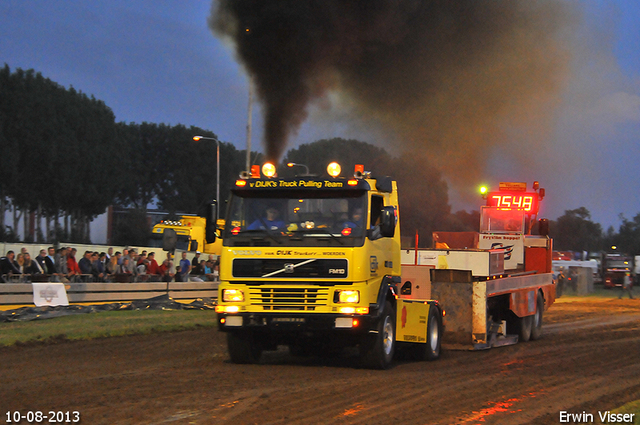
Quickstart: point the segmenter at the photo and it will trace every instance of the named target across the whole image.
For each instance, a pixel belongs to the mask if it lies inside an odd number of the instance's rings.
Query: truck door
[[[392,274],[393,264],[393,245],[394,241],[393,237],[383,237],[380,233],[380,226],[382,211],[385,204],[383,195],[372,194],[370,200],[370,209],[369,234],[367,244],[369,244],[369,250],[370,278],[375,281],[380,282],[383,276]]]

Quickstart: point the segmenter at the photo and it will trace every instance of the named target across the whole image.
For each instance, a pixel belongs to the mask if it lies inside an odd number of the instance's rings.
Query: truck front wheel
[[[377,333],[370,335],[366,335],[360,348],[362,361],[365,366],[377,369],[386,369],[392,361],[395,349],[395,313],[390,302],[386,301],[380,320],[377,327]]]
[[[262,349],[255,339],[255,337],[251,331],[233,331],[227,333],[227,337],[228,349],[231,361],[232,362],[238,364],[249,364],[258,363],[262,353]]]

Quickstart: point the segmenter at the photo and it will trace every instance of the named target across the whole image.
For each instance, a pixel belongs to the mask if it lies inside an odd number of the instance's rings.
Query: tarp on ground
[[[128,310],[185,310],[189,309],[208,310],[215,309],[215,301],[210,298],[199,298],[188,304],[178,302],[167,295],[163,295],[145,300],[138,300],[130,302],[122,302],[94,305],[76,305],[62,306],[24,307],[17,309],[4,311],[0,311],[0,322],[15,322],[48,319],[76,314],[91,313],[95,313],[107,311]]]

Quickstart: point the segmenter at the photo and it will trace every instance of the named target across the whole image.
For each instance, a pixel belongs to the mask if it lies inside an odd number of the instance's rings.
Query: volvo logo
[[[337,269],[333,268],[335,269],[329,269],[328,272],[330,274],[345,274],[345,269]]]

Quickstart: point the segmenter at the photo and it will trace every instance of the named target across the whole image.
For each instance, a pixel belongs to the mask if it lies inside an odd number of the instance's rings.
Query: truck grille
[[[325,306],[328,304],[329,288],[318,287],[314,288],[297,288],[267,287],[261,286],[259,287],[249,287],[249,299],[252,305],[261,305],[264,311],[313,311],[318,307]]]
[[[232,271],[234,277],[239,278],[250,278],[273,277],[280,279],[305,278],[343,279],[347,277],[348,273],[348,263],[346,259],[306,259],[234,259]]]

